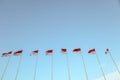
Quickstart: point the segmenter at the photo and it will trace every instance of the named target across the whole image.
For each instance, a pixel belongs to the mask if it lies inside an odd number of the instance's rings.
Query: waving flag
[[[67,53],[67,49],[66,48],[62,48],[61,51],[63,53]]]
[[[12,51],[8,51],[10,52],[4,53],[3,52],[2,57],[6,57],[11,55],[12,53]]]
[[[75,48],[73,51],[73,52],[78,53],[82,52],[81,51],[81,48]]]
[[[109,53],[109,49],[107,48],[105,52],[105,54],[108,54]]]
[[[54,50],[47,50],[46,53],[46,55],[52,55],[53,51]]]
[[[22,54],[23,50],[21,50],[14,52],[14,54],[12,55],[18,56]]]
[[[90,54],[94,54],[96,52],[95,49],[92,49],[87,52]]]
[[[36,50],[32,51],[33,52],[29,55],[31,56],[32,55],[38,55],[39,51],[40,50]]]

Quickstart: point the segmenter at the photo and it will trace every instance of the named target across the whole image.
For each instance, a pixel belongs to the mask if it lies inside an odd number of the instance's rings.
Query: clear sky
[[[0,0],[0,55],[4,52],[12,51],[16,51],[22,49],[24,50],[18,78],[18,80],[33,80],[33,78],[36,56],[29,56],[30,52],[36,49],[40,51],[38,64],[37,69],[37,73],[36,80],[50,80],[51,62],[50,56],[45,56],[45,51],[49,49],[54,49],[54,54],[53,58],[54,60],[53,65],[54,69],[53,70],[54,80],[68,80],[68,77],[66,61],[66,56],[60,53],[60,48],[67,48],[68,50],[69,63],[70,65],[71,80],[85,80],[85,72],[84,70],[81,56],[72,52],[73,49],[80,47],[82,50],[82,54],[83,54],[88,74],[89,80],[104,80],[100,78],[103,77],[95,55],[91,55],[87,54],[89,49],[96,48],[96,51],[99,57],[104,71],[107,78],[111,78],[110,80],[120,80],[120,75],[117,73],[113,63],[109,55],[104,54],[106,48],[109,48],[112,55],[118,66],[120,66],[120,49],[119,51],[120,43],[120,4],[118,0],[30,0],[20,0],[14,1]],[[17,69],[18,63],[20,57],[12,56],[8,67],[3,80],[14,80]],[[4,58],[0,57],[0,79],[3,72],[8,58],[6,57]]]

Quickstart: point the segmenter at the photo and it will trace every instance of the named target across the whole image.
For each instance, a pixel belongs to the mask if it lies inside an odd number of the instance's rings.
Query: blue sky
[[[0,3],[0,55],[4,52],[12,51],[16,51],[22,49],[24,50],[22,61],[18,78],[18,80],[33,80],[33,78],[36,56],[29,56],[30,52],[36,49],[40,50],[37,72],[36,80],[50,80],[50,71],[51,61],[50,56],[45,56],[45,51],[49,49],[54,49],[54,80],[68,80],[67,68],[66,61],[66,56],[60,53],[60,48],[67,48],[68,52],[70,67],[71,76],[71,80],[85,80],[85,74],[82,62],[81,56],[72,52],[73,49],[79,47],[82,49],[82,53],[84,57],[87,70],[88,74],[89,80],[101,80],[102,74],[95,55],[88,55],[87,53],[89,49],[96,48],[97,53],[99,57],[104,71],[106,76],[111,77],[109,76],[119,77],[109,55],[104,54],[106,48],[109,48],[113,57],[115,60],[118,66],[120,66],[120,53],[119,49],[120,33],[119,28],[120,30],[120,5],[118,0],[62,0],[40,0],[30,1],[28,0],[14,1],[1,0]],[[4,79],[5,80],[14,80],[17,68],[19,57],[12,56],[6,73]],[[1,56],[0,61],[0,77],[1,77],[7,61],[7,57],[3,58]],[[120,80],[120,78],[116,79],[111,80]]]

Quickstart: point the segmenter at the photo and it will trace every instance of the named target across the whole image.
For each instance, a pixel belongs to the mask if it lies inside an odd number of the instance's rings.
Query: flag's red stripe
[[[22,54],[23,50],[19,50],[19,51],[14,52],[14,55],[18,55]]]
[[[60,50],[64,53],[68,52],[67,51],[67,49],[63,48]]]
[[[47,50],[46,53],[53,53],[53,50]]]
[[[39,51],[40,50],[37,50],[33,51],[33,53],[38,53]]]
[[[95,51],[95,49],[92,49],[87,52],[89,53],[94,53]]]
[[[79,48],[77,48],[72,51],[74,52],[80,52],[82,50]]]

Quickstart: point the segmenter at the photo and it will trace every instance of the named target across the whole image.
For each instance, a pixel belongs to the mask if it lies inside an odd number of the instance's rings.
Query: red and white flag
[[[33,52],[29,55],[31,56],[34,55],[38,55],[39,51],[40,50],[36,50],[32,51]]]
[[[109,53],[109,49],[107,48],[105,52],[105,54],[108,54]]]
[[[11,55],[12,53],[12,51],[8,51],[10,52],[4,53],[3,52],[2,57],[6,57]]]
[[[52,55],[53,54],[53,50],[47,50],[46,53],[46,55]]]
[[[14,52],[13,56],[14,54],[14,56],[18,56],[22,54],[23,52],[23,50],[19,50],[19,51]]]
[[[62,48],[61,51],[62,53],[66,54],[67,53],[67,49],[66,48]]]
[[[72,51],[76,53],[81,53],[81,48],[76,48]]]
[[[90,54],[95,54],[96,53],[95,49],[92,49],[87,52]]]

